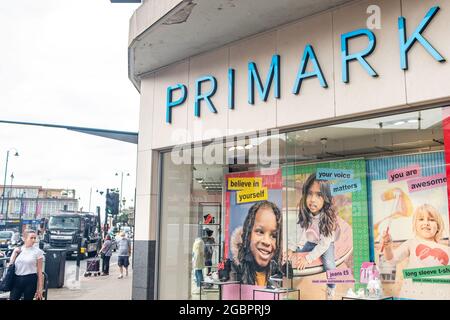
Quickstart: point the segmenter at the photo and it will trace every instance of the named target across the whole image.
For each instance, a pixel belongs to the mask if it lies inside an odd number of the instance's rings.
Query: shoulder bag
[[[0,291],[8,292],[12,290],[13,289],[16,276],[15,273],[15,261],[14,263],[9,265],[5,270],[2,278],[0,281]],[[20,251],[15,258],[16,260],[19,255],[20,255]]]

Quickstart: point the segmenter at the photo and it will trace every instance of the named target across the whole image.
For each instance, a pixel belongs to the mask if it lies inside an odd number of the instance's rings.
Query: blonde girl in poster
[[[408,257],[408,262],[407,269],[431,267],[448,265],[449,261],[449,247],[439,243],[442,237],[444,229],[444,223],[442,218],[438,211],[432,206],[428,204],[423,204],[415,210],[413,218],[413,230],[415,237],[406,241],[394,250],[392,247],[392,239],[388,230],[384,231],[382,239],[385,252],[384,254],[386,261],[397,264]],[[399,296],[400,298],[419,299],[443,299],[437,293],[440,287],[442,292],[447,291],[447,297],[448,299],[450,286],[448,284],[412,282],[412,279],[404,279]]]

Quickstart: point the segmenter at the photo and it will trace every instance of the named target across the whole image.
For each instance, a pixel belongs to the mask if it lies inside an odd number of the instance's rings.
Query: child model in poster
[[[337,226],[337,216],[332,206],[332,198],[329,183],[323,180],[317,180],[314,172],[307,179],[302,188],[302,197],[299,204],[298,222],[299,228],[297,234],[296,242],[289,244],[288,256],[290,261],[294,259],[293,252],[310,252],[304,256],[298,256],[296,263],[298,269],[303,269],[314,261],[320,257],[325,271],[334,269],[336,268],[334,247],[335,233]],[[335,284],[328,283],[327,286],[326,298],[332,300],[335,293]]]
[[[278,268],[280,260],[280,253],[282,217],[279,209],[274,203],[267,201],[261,201],[253,205],[249,210],[243,226],[237,229],[233,233],[231,241],[231,249],[233,253],[234,270],[237,277],[241,280],[243,284],[248,284],[262,286],[266,286],[270,276],[280,271],[273,268]]]
[[[394,250],[392,248],[392,240],[388,231],[383,231],[383,243],[385,252],[384,254],[387,261],[397,264],[408,257],[408,262],[407,269],[441,266],[447,266],[449,262],[449,248],[439,243],[443,233],[444,225],[442,218],[438,211],[432,206],[428,204],[423,204],[415,210],[413,218],[413,230],[415,238],[407,240]],[[400,293],[400,298],[425,299],[439,299],[444,297],[440,297],[436,294],[440,287],[444,291],[448,291],[448,285],[444,284],[412,282],[412,279],[404,279]]]

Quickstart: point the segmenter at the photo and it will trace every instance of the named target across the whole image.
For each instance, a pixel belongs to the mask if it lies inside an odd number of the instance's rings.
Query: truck
[[[101,237],[98,231],[98,227],[100,224],[99,217],[93,213],[85,212],[72,212],[65,211],[50,215],[46,223],[43,240],[43,247],[44,251],[50,248],[67,250],[67,256],[77,256],[79,252],[82,258],[95,256],[99,248],[101,241]],[[81,246],[79,251],[78,249],[78,244],[81,238]]]

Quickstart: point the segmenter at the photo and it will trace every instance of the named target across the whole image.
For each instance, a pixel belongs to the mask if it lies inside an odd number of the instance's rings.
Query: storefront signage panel
[[[429,299],[450,299],[450,287],[448,281],[448,275],[444,272],[448,267],[450,253],[448,245],[448,223],[449,219],[446,176],[445,172],[446,168],[444,152],[433,152],[380,158],[367,160],[370,207],[373,225],[372,229],[374,257],[380,271],[380,278],[383,282],[383,289],[390,292],[395,297],[424,300]],[[414,177],[405,180],[390,181],[389,173],[395,171],[400,172],[406,168],[416,167],[420,166],[421,178]]]
[[[365,59],[372,54],[376,48],[376,37],[373,31],[365,28],[341,34],[341,62],[342,68],[341,81],[348,84],[350,80],[349,64],[356,62],[372,77],[379,77],[377,72]],[[409,37],[406,28],[406,17],[398,16],[398,24],[400,67],[403,70],[408,70],[408,53],[416,43],[420,44],[436,61],[445,62],[445,58],[438,52],[424,36],[423,33],[440,9],[438,5],[428,10],[424,17]],[[280,80],[280,66],[282,57],[276,53],[272,57],[268,73],[263,84],[257,65],[252,61],[248,62],[247,78],[248,94],[248,104],[253,105],[255,101],[255,86],[261,101],[267,101],[271,87],[275,99],[281,99]],[[292,94],[297,95],[301,93],[301,84],[304,79],[317,78],[319,84],[324,90],[328,88],[327,80],[320,66],[319,61],[312,45],[308,43],[304,49],[302,58],[299,65],[295,82],[292,86]],[[213,75],[207,75],[196,79],[195,83],[194,116],[200,118],[202,101],[208,108],[209,112],[216,113],[218,112],[212,98],[219,88],[217,80]],[[166,123],[172,123],[172,114],[173,108],[180,107],[186,100],[189,94],[187,86],[181,82],[167,87],[166,100]],[[235,109],[235,85],[236,71],[232,67],[228,71],[228,109]],[[361,37],[367,38],[367,47],[361,51],[350,53],[350,40]],[[307,72],[308,67],[313,70]],[[178,98],[174,99],[175,93]]]

